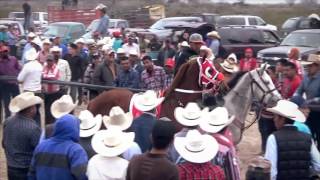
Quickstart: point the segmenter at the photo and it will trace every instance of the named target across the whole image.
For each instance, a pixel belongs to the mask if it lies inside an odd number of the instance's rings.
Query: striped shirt
[[[40,127],[36,123],[34,120],[30,119],[18,114],[16,114],[6,120],[4,124],[3,135],[3,139],[2,143],[5,153],[7,159],[7,163],[9,167],[22,168],[29,168],[34,150],[37,145],[40,137],[41,131]]]
[[[164,90],[165,88],[166,74],[163,68],[158,66],[154,66],[153,72],[149,73],[145,70],[142,72],[141,77],[141,87],[142,89],[153,90]]]
[[[179,173],[179,178],[185,180],[225,180],[226,178],[223,170],[221,167],[214,165],[213,166],[210,162],[199,164],[195,163],[185,162],[185,163],[178,165]]]

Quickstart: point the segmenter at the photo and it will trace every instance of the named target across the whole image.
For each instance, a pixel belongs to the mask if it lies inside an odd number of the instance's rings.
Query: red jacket
[[[291,98],[299,86],[301,82],[301,79],[299,75],[297,75],[291,80],[290,80],[287,78],[284,79],[283,85],[284,85],[281,90],[281,94],[284,99],[288,99]]]
[[[240,65],[240,71],[250,71],[255,69],[259,66],[258,65],[256,58],[249,58],[251,59],[242,58],[240,61],[239,67]]]

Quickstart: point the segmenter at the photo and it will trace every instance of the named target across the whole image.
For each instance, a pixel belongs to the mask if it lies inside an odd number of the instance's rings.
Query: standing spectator
[[[311,170],[315,170],[316,172],[320,172],[320,156],[319,152],[316,147],[312,141],[311,136],[303,132],[299,132],[295,126],[293,125],[294,121],[302,122],[303,123],[306,119],[303,113],[299,110],[297,105],[289,101],[285,100],[280,100],[275,107],[266,109],[271,112],[275,115],[274,118],[274,122],[278,130],[268,137],[266,149],[265,158],[271,162],[271,180],[282,179],[309,179]]]
[[[116,52],[117,60],[116,61],[119,65],[120,63],[120,59],[126,57],[127,57],[125,52],[123,48],[118,48]]]
[[[22,83],[22,91],[26,92],[27,91],[37,93],[41,93],[41,76],[43,68],[41,64],[36,60],[38,58],[38,54],[35,49],[31,49],[26,53],[25,57],[26,63],[23,67],[17,78],[18,82],[21,83]]]
[[[246,48],[245,51],[244,56],[245,56],[244,58],[240,60],[240,66],[239,64],[240,70],[240,71],[245,72],[247,72],[255,69],[258,68],[258,64],[257,59],[253,57],[253,52],[252,48]]]
[[[65,59],[68,61],[71,71],[71,81],[74,82],[82,82],[85,69],[84,61],[79,55],[79,50],[76,44],[70,44],[69,52],[64,59]],[[76,101],[78,94],[78,103],[81,104],[81,102],[82,88],[80,87],[72,86],[71,89],[70,93],[72,98],[73,98],[73,101]]]
[[[166,86],[165,87],[166,74],[163,68],[158,66],[154,65],[152,60],[151,57],[147,56],[145,56],[142,61],[143,61],[144,66],[145,70],[142,72],[141,77],[141,88],[151,90],[164,90]]]
[[[133,50],[129,52],[129,60],[131,64],[132,68],[138,72],[139,78],[140,79],[142,71],[144,70],[144,68],[139,57],[139,55],[137,51]]]
[[[31,7],[28,2],[28,0],[25,0],[25,1],[22,6],[22,7],[24,14],[24,23],[23,25],[25,30],[29,30],[32,26],[33,28],[32,12]]]
[[[4,25],[0,25],[0,41],[1,43],[6,45],[7,44],[9,39],[7,30],[8,28],[8,27]]]
[[[284,85],[285,85],[282,89],[281,94],[283,99],[290,99],[296,91],[299,86],[301,82],[301,78],[300,77],[297,73],[297,69],[294,63],[288,61],[284,66],[283,69],[284,81]]]
[[[28,33],[27,38],[27,42],[24,47],[23,49],[21,61],[22,64],[25,64],[25,56],[28,51],[33,48],[31,44],[31,42],[36,36],[33,32],[29,32],[31,33]]]
[[[174,76],[173,72],[175,63],[173,59],[172,58],[168,58],[166,62],[164,68],[166,74],[165,87],[166,89],[170,87],[173,81]]]
[[[120,66],[121,67],[118,75],[116,78],[114,83],[116,87],[133,88],[138,89],[140,80],[139,77],[138,72],[134,70],[131,66],[129,59],[126,57],[125,57],[121,59]]]
[[[96,69],[99,65],[101,62],[101,60],[99,54],[96,54],[92,56],[92,63],[89,64],[84,74],[84,83],[90,84],[94,84],[94,73]],[[99,94],[97,90],[95,89],[91,89],[89,88],[88,90],[90,94],[88,99],[90,100],[94,98]]]
[[[16,58],[17,54],[17,45],[19,38],[15,32],[16,30],[14,25],[9,25],[9,30],[7,34],[8,34],[8,45],[10,48],[10,54],[11,56],[15,56]]]
[[[177,53],[176,53],[174,58],[175,60],[179,59],[183,52],[184,51],[189,47],[189,45],[187,41],[183,41],[183,42],[178,44],[178,49]]]
[[[202,35],[198,34],[199,33],[195,33],[191,35],[189,41],[190,47],[186,47],[184,51],[182,53],[175,61],[176,62],[174,72],[176,75],[178,71],[180,67],[180,66],[187,62],[191,57],[198,56],[200,52],[200,49],[203,44],[203,40]]]
[[[165,64],[167,59],[169,58],[173,58],[176,52],[175,52],[174,48],[172,48],[171,42],[168,38],[164,43],[163,47],[161,48],[157,58],[157,63],[155,63],[159,66],[164,67]]]
[[[61,60],[61,55],[62,49],[57,46],[55,46],[50,49],[50,53],[52,54],[54,58],[54,62],[55,62],[57,67],[58,67],[60,75],[59,76],[59,80],[61,81],[70,82],[71,78],[71,72],[69,64],[66,60],[62,59]],[[66,94],[68,89],[68,86],[60,85],[60,90],[62,94]]]
[[[140,50],[146,52],[150,42],[143,33],[141,36],[140,34],[139,42],[139,46]]]
[[[40,64],[44,65],[44,63],[45,63],[50,52],[51,44],[50,40],[49,39],[45,39],[42,43],[42,49],[39,53],[39,60]]]
[[[123,42],[122,38],[121,37],[121,32],[117,31],[113,32],[114,41],[113,42],[112,48],[116,53],[120,47],[121,48],[122,48]]]
[[[41,142],[36,148],[32,159],[31,166],[29,171],[28,178],[33,180],[38,179],[46,179],[50,176],[50,179],[78,179],[82,180],[87,179],[86,175],[86,171],[88,159],[87,155],[84,149],[78,144],[79,140],[79,126],[80,122],[74,115],[66,114],[58,119],[55,123],[54,131],[53,136],[48,139]]]
[[[107,8],[108,7],[102,4],[99,4],[95,9],[97,14],[99,17],[100,18],[99,23],[97,27],[94,32],[94,34],[96,34],[101,37],[104,37],[108,35],[109,34],[108,30],[109,26],[109,16],[106,14]]]
[[[91,159],[96,153],[92,147],[91,140],[92,142],[93,135],[99,131],[101,127],[102,123],[102,116],[99,114],[95,116],[89,111],[87,110],[83,110],[85,111],[81,111],[78,117],[80,121],[80,137],[79,144],[83,147],[86,152],[88,156],[88,159]]]
[[[320,90],[319,92],[320,86],[320,55],[309,55],[308,61],[306,62],[307,66],[307,74],[304,78],[299,87],[293,96],[297,96],[295,98],[299,97],[301,98],[305,92],[306,97],[306,101],[305,104],[308,108],[309,105],[318,105],[319,107],[320,101]],[[319,109],[314,108],[310,107],[310,112],[308,117],[306,123],[310,128],[312,133],[312,137],[313,137],[318,146],[318,149],[320,149],[320,134],[319,121],[320,113]]]
[[[49,124],[53,123],[55,119],[54,118],[50,112],[50,108],[52,103],[56,100],[58,99],[62,96],[60,92],[59,91],[59,85],[55,84],[43,84],[43,89],[45,105],[45,124]],[[47,58],[46,64],[45,65],[43,69],[42,75],[42,79],[47,80],[59,80],[60,75],[59,70],[59,69],[54,61],[54,56],[50,54]]]
[[[301,79],[303,78],[304,74],[303,69],[299,61],[297,60],[300,60],[300,52],[298,48],[294,48],[290,49],[290,50],[288,54],[288,58],[290,62],[294,63],[297,69],[297,72]]]
[[[129,56],[130,52],[137,52],[138,55],[140,55],[140,49],[138,44],[134,43],[135,38],[131,35],[130,35],[128,39],[128,43],[124,44],[122,47],[124,50],[127,56]]]
[[[153,39],[151,39],[149,44],[148,45],[148,49],[150,49],[150,51],[159,51],[161,48],[161,44],[158,40],[156,35],[151,38]]]
[[[86,62],[84,62],[86,66],[89,64],[89,54],[88,49],[85,48],[85,42],[83,38],[79,38],[79,39],[75,41],[75,44],[78,46],[79,50],[79,56]]]
[[[208,40],[207,46],[210,48],[215,57],[218,57],[219,55],[220,42],[221,38],[217,31],[212,31],[207,34]]]
[[[61,57],[65,57],[69,52],[68,51],[68,47],[64,44],[61,42],[61,38],[60,35],[56,35],[58,36],[53,37],[52,42],[52,46],[57,46],[62,49],[61,56]]]
[[[119,127],[115,126],[111,126],[106,130],[101,130],[95,134],[92,140],[92,147],[98,154],[92,157],[89,162],[88,166],[87,173],[89,179],[112,180],[110,179],[125,180],[126,178],[127,167],[129,162],[121,157],[121,154],[132,146],[135,134],[131,132],[127,133],[121,131]]]
[[[169,121],[157,120],[153,128],[151,136],[152,142],[152,149],[148,152],[142,155],[136,156],[130,161],[127,171],[127,175],[126,180],[139,180],[143,179],[162,180],[178,180],[179,178],[177,167],[167,159],[166,155],[168,147],[172,143],[175,131],[176,131],[175,127],[173,123]]]
[[[118,67],[116,63],[115,62],[115,52],[112,50],[108,50],[103,53],[105,53],[103,63],[100,64],[95,70],[93,78],[94,84],[108,86],[112,86],[114,81],[117,76],[118,71]]]
[[[5,121],[3,129],[3,136],[2,145],[4,149],[7,163],[8,180],[23,180],[27,179],[27,175],[30,165],[32,157],[33,152],[38,143],[40,138],[41,130],[34,120],[35,115],[37,110],[36,105],[42,103],[42,98],[35,96],[32,92],[27,92],[19,95],[12,99],[10,103],[9,108],[11,112],[16,114]]]
[[[179,173],[179,179],[186,179],[190,180],[201,179],[226,180],[224,172],[222,168],[216,165],[211,164],[211,160],[217,155],[219,148],[219,144],[213,136],[206,134],[202,136],[198,130],[189,130],[185,137],[175,137],[174,141],[174,145],[177,150],[182,157],[187,161],[178,165]]]
[[[158,98],[156,92],[151,90],[149,90],[142,94],[137,95],[134,99],[133,102],[135,108],[143,112],[143,114],[134,120],[130,129],[136,134],[135,140],[138,144],[143,152],[145,152],[151,148],[151,146],[150,135],[153,127],[156,121],[155,110],[156,107],[163,102],[164,98]]]
[[[3,75],[10,76],[14,76],[16,77],[21,69],[21,68],[17,60],[14,56],[10,56],[9,53],[9,49],[7,46],[3,46],[1,47],[0,48],[0,76]],[[0,99],[3,100],[5,111],[5,116],[6,118],[10,116],[9,105],[9,103],[11,99],[19,94],[19,88],[16,82],[14,82],[2,80],[1,82],[0,80],[1,87],[0,92],[1,90],[1,97]]]

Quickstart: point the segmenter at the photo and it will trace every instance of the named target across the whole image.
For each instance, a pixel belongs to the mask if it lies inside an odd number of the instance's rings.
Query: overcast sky
[[[273,4],[286,3],[286,0],[245,0],[246,3],[251,4]],[[209,1],[216,2],[228,2],[230,3],[239,2],[239,0],[211,0]],[[297,0],[297,2],[303,1],[301,0]],[[320,0],[318,0],[318,3],[320,3]]]

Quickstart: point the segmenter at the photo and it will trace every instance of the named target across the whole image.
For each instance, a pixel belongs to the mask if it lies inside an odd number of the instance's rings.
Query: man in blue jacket
[[[79,126],[80,122],[74,115],[67,114],[58,119],[55,123],[54,132],[53,136],[39,144],[35,149],[29,172],[28,179],[48,179],[55,180],[53,179],[62,180],[80,179],[82,180],[87,179],[86,175],[86,171],[88,160],[87,155],[85,151],[78,143],[79,139],[80,128]]]

